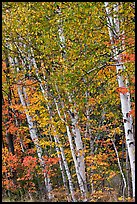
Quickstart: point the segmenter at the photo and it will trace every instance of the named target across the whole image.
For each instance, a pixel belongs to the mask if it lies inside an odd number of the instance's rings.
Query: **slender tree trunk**
[[[112,138],[111,140],[113,145],[117,158],[119,169],[124,183],[123,192],[123,202],[125,199],[125,190],[127,186],[126,180],[123,172],[122,169],[119,158],[118,152],[114,141],[113,140]]]
[[[126,142],[128,150],[129,157],[131,169],[132,181],[132,189],[133,197],[135,197],[135,143],[133,135],[133,127],[132,116],[128,113],[131,111],[130,102],[129,104],[130,99],[130,95],[128,91],[127,93],[123,94],[124,93],[120,93],[121,107],[123,116],[123,120],[125,132]],[[107,19],[109,34],[111,42],[114,55],[115,56],[114,59],[117,63],[116,68],[117,74],[117,78],[119,87],[123,87],[126,88],[126,85],[123,79],[121,72],[122,71],[125,69],[124,65],[120,57],[118,48],[116,46],[114,43],[115,43],[115,39],[119,37],[120,33],[119,23],[118,14],[118,3],[114,4],[114,13],[115,11],[114,17],[112,17],[110,11],[108,2],[105,2],[106,13],[107,15]]]
[[[126,170],[127,184],[127,196],[130,197],[131,195],[131,189],[130,186],[131,188],[130,181],[130,171],[129,160],[128,151],[126,147]]]
[[[47,95],[47,88],[46,83],[43,88],[43,86],[41,78],[39,77],[37,64],[36,63],[32,47],[31,49],[32,55],[32,61],[36,71],[36,75],[40,83],[40,87],[46,102],[47,102],[47,108],[51,119],[53,119],[52,116],[49,106]],[[76,201],[74,194],[74,189],[71,176],[67,162],[65,156],[63,147],[60,147],[61,155],[62,159],[65,169],[68,179],[69,183],[69,188],[71,193],[72,199],[75,203]],[[66,181],[66,180],[64,176],[64,174],[62,171],[62,176],[64,184],[64,185],[66,188],[67,190]],[[60,144],[58,136],[56,135],[54,138],[56,145],[58,144],[59,142]],[[60,163],[60,167],[62,170],[63,171],[62,163]],[[58,147],[56,146],[56,150],[58,153]],[[60,155],[58,154],[59,159],[60,157]],[[55,131],[54,125],[53,128]]]
[[[75,116],[70,109],[70,113],[72,125],[72,131],[74,135],[76,148],[77,156],[77,158],[75,155],[77,161],[76,168],[79,183],[82,194],[82,195],[84,198],[85,201],[86,199],[87,186],[86,181],[85,167],[84,158],[84,154],[83,145],[79,128],[78,127],[78,115],[75,110]],[[62,58],[66,59],[65,41],[65,38],[63,30],[62,20],[61,15],[62,15],[61,10],[58,6],[57,12],[59,17],[58,24],[58,33],[60,41],[60,45]],[[70,137],[72,137],[70,131],[69,132],[69,127],[66,125],[68,137],[69,137],[69,141],[71,142]],[[57,85],[55,85],[57,92],[59,92],[58,89]],[[72,147],[72,149],[74,149],[72,144],[70,142],[70,147]],[[71,99],[69,94],[68,92],[69,98],[70,103],[71,101]],[[74,157],[72,158],[75,160]],[[73,150],[72,152],[73,155]],[[75,161],[73,162],[75,163]],[[82,180],[82,184],[81,182]]]
[[[85,191],[87,191],[86,181],[85,170],[84,152],[83,144],[82,141],[80,131],[78,127],[78,117],[76,114],[73,118],[71,114],[72,128],[72,134],[73,132],[75,142],[76,148],[77,161],[80,174],[81,177],[83,181],[85,187]]]
[[[74,188],[72,180],[71,174],[69,170],[68,164],[66,160],[66,157],[65,156],[63,146],[62,148],[58,137],[57,134],[54,138],[54,139],[57,145],[58,143],[60,147],[59,148],[60,148],[61,156],[63,162],[66,172],[68,178],[69,186],[70,191],[71,195],[73,201],[76,202],[76,199],[74,195]],[[59,150],[57,146],[56,145],[57,151],[58,153]],[[64,178],[65,183],[66,183],[66,179]]]
[[[37,135],[36,128],[34,126],[32,118],[27,112],[27,111],[29,107],[29,102],[27,102],[27,94],[25,89],[26,88],[21,85],[18,85],[18,93],[21,103],[24,108],[28,124],[31,138],[35,145],[37,150],[37,154],[40,161],[41,166],[43,170],[45,170],[45,163],[42,157],[42,149],[39,143],[39,140]],[[47,193],[48,199],[52,199],[52,195],[51,192],[52,188],[51,186],[50,179],[46,173],[44,172],[44,176],[45,186]],[[12,66],[14,67],[15,65],[13,60],[10,56],[9,59],[9,61]],[[17,58],[16,60],[15,58],[16,64],[18,64]],[[19,70],[17,67],[17,72],[19,72]]]
[[[65,123],[66,127],[66,129],[67,133],[70,146],[71,152],[75,167],[76,171],[76,175],[77,175],[78,182],[82,197],[83,201],[87,201],[86,196],[86,194],[84,182],[82,177],[81,174],[78,161],[77,158],[76,153],[73,142],[71,133],[69,127],[66,122]],[[58,114],[62,121],[65,121],[63,120],[67,121],[66,119],[66,115],[64,111],[64,118],[65,119],[62,119],[61,116],[59,108],[57,102],[55,101],[56,106],[58,113]],[[62,108],[64,108],[63,103],[62,104]]]
[[[31,138],[35,145],[37,150],[38,157],[40,161],[42,169],[44,170],[45,168],[45,163],[42,157],[42,149],[39,143],[39,141],[36,130],[34,127],[33,120],[32,122],[32,118],[31,116],[27,114],[27,112],[24,96],[22,96],[27,94],[25,93],[24,95],[25,89],[23,90],[22,91],[20,87],[18,87],[18,93],[22,104],[25,110],[28,124],[31,137]],[[44,174],[44,177],[46,189],[47,190],[48,198],[50,199],[52,198],[51,191],[52,189],[49,177],[48,178],[48,174],[47,176],[45,172]]]
[[[55,148],[59,159],[59,163],[62,176],[64,187],[66,190],[66,194],[68,202],[70,201],[69,194],[69,189],[67,183],[66,176],[65,175],[65,171],[63,163],[62,158],[59,152],[60,152],[58,147],[57,145],[58,143],[57,142],[56,135],[54,138],[56,145],[56,147]]]
[[[60,149],[63,162],[65,168],[69,183],[70,192],[71,192],[72,199],[75,203],[77,201],[74,194],[74,188],[72,180],[71,174],[69,170],[68,163],[67,163],[64,151],[63,147],[60,146]],[[59,139],[56,137],[57,140],[59,145],[60,145]]]
[[[89,143],[90,141],[90,154],[93,155],[94,155],[94,139],[92,133],[92,131],[90,127],[90,111],[91,111],[87,103],[86,110],[86,115],[87,119],[86,126],[85,138],[89,137],[88,138],[90,139]],[[92,181],[91,186],[89,189],[89,190],[91,189],[92,194],[94,191],[94,185]],[[91,167],[90,172],[90,176],[92,179],[92,177],[94,173],[94,171]],[[88,103],[89,95],[88,91],[86,91],[86,92],[86,100]],[[90,182],[88,185],[90,186]]]

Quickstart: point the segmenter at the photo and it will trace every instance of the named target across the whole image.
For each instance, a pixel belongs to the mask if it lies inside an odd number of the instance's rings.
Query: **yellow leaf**
[[[91,170],[92,168],[93,170],[97,168],[96,166],[91,166]]]
[[[118,200],[121,201],[123,200],[123,197],[118,197]]]

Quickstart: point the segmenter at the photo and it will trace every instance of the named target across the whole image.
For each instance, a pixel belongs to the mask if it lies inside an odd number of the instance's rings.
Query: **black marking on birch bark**
[[[80,167],[80,162],[78,162],[78,167]]]
[[[71,112],[71,115],[74,119],[74,113]]]
[[[124,123],[126,123],[128,121],[125,119],[123,119]]]
[[[128,134],[132,133],[132,130],[130,129],[129,128],[127,132]]]
[[[131,145],[134,145],[134,142],[130,142],[129,144],[129,148]]]
[[[129,117],[129,113],[126,113],[126,117],[128,118]]]
[[[75,136],[72,136],[72,142],[74,142],[75,138]]]
[[[117,74],[118,72],[119,76],[121,75],[121,71],[123,70],[119,69],[118,68]],[[116,66],[120,66],[122,65],[118,65]]]
[[[35,128],[31,127],[30,130],[35,130]],[[28,123],[29,125],[31,124],[29,123]]]

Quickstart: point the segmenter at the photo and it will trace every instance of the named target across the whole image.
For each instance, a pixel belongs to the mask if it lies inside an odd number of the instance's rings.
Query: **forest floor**
[[[2,198],[2,202],[48,202],[45,200],[41,200],[29,199],[25,198],[27,199],[24,198],[23,200],[18,200],[6,198]]]
[[[2,198],[2,202],[48,202],[48,201],[34,200],[20,200],[16,201],[18,200],[14,201],[16,200],[11,200],[8,198],[4,198],[3,200]],[[126,202],[124,201],[110,201],[113,202]],[[133,200],[129,200],[131,201],[125,201],[128,202],[136,202]],[[110,202],[108,201],[103,201],[106,202]]]

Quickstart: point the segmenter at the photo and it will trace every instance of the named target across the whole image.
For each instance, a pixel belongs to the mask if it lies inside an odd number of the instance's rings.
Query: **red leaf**
[[[128,91],[128,89],[124,87],[119,87],[115,90],[119,93],[126,94]]]
[[[133,94],[135,93],[135,90],[131,90],[130,93]]]
[[[131,110],[129,113],[129,115],[131,115],[135,117],[135,110]]]
[[[135,61],[135,54],[122,53],[121,55],[120,53],[120,55],[122,62],[131,61]]]

